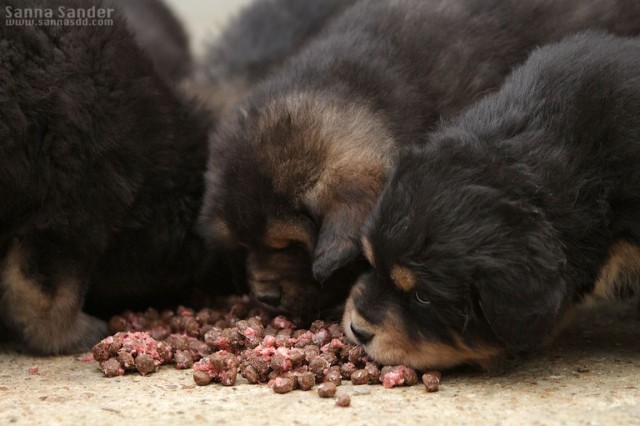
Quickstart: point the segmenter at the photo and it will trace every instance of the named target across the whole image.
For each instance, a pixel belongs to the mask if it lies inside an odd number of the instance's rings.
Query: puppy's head
[[[338,103],[316,92],[278,97],[266,95],[249,99],[237,113],[225,120],[212,139],[211,160],[207,177],[207,192],[201,220],[201,229],[210,240],[229,245],[240,245],[247,250],[247,272],[250,286],[258,300],[278,310],[303,318],[316,315],[322,310],[344,300],[358,273],[343,266],[352,264],[360,252],[358,236],[361,226],[382,189],[391,161],[393,142],[381,119],[364,107]]]
[[[443,144],[430,148],[416,149],[402,155],[371,217],[363,229],[363,252],[375,270],[359,279],[347,303],[343,323],[349,337],[363,344],[373,358],[384,363],[404,363],[416,368],[443,368],[466,363],[486,366],[491,359],[505,351],[517,352],[534,348],[547,337],[562,307],[565,286],[560,274],[563,263],[563,253],[554,230],[541,211],[517,189],[528,186],[516,174],[511,178],[497,174],[510,173],[508,169],[497,171],[489,159],[469,148],[458,149]],[[515,190],[502,190],[498,182],[508,182]]]

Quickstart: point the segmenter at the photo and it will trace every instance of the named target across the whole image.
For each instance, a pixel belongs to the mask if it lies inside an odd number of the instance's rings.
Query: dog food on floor
[[[92,348],[93,356],[106,376],[112,377],[135,371],[145,375],[155,372],[162,365],[170,364],[179,369],[192,368],[194,381],[199,385],[218,383],[228,386],[235,385],[239,373],[251,384],[267,383],[275,393],[287,393],[297,389],[306,391],[318,384],[318,395],[326,397],[334,397],[338,386],[346,379],[357,385],[382,383],[386,388],[416,385],[419,381],[416,371],[403,365],[382,367],[371,360],[361,347],[347,340],[340,325],[315,320],[308,329],[298,328],[284,316],[273,316],[252,305],[247,297],[230,297],[214,307],[197,311],[179,306],[176,312],[150,309],[143,313],[126,312],[109,320],[110,331],[115,334],[103,340]],[[338,406],[347,406],[351,403],[349,395],[342,395],[335,401]]]

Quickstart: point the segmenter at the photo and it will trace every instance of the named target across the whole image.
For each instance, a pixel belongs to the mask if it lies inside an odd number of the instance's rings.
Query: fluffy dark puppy
[[[136,40],[154,64],[159,74],[169,82],[173,84],[179,82],[189,76],[193,66],[188,37],[182,25],[173,12],[160,0],[114,0],[115,4],[120,7],[130,29],[134,33]]]
[[[153,65],[140,50],[117,10],[112,12],[112,26],[46,26],[30,25],[0,26],[0,228],[0,320],[32,350],[44,353],[60,353],[86,349],[106,332],[105,324],[81,311],[87,290],[94,312],[113,313],[119,302],[150,296],[169,298],[174,305],[186,287],[206,274],[208,255],[193,228],[204,190],[203,174],[207,159],[206,123],[173,93],[154,70]],[[9,1],[10,9],[52,9],[55,14],[61,4],[68,9],[113,8],[111,3],[76,1],[33,1]]]
[[[473,101],[476,97],[498,86],[511,67],[523,61],[533,48],[583,28],[602,27],[622,34],[640,32],[640,2],[625,0],[522,1],[518,0],[426,0],[373,1],[361,0],[335,18],[309,45],[251,93],[236,111],[223,119],[219,131],[212,136],[212,155],[207,180],[207,194],[201,220],[206,234],[214,241],[225,241],[230,245],[240,245],[248,249],[248,273],[252,290],[261,301],[283,312],[310,317],[346,298],[354,272],[341,269],[346,265],[359,269],[354,260],[360,255],[359,230],[382,190],[399,147],[419,141],[441,116],[452,114]]]
[[[640,279],[640,101],[640,38],[627,39],[589,32],[536,51],[523,66],[513,72],[499,92],[488,97],[431,136],[427,144],[403,153],[363,233],[364,251],[375,270],[359,279],[347,303],[343,324],[352,339],[362,343],[373,358],[384,363],[403,363],[418,368],[447,367],[462,363],[485,364],[503,351],[515,352],[532,350],[549,338],[562,318],[587,295],[630,297],[638,294]]]
[[[205,57],[197,67],[196,74],[193,79],[187,81],[187,90],[205,101],[218,115],[240,100],[251,87],[271,73],[318,34],[330,21],[356,0],[255,0],[227,25],[222,34],[209,44]]]

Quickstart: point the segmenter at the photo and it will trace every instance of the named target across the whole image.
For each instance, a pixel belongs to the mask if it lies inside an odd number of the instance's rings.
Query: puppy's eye
[[[416,290],[414,294],[414,297],[418,303],[419,303],[426,306],[431,304],[431,302],[425,294],[420,292],[419,290]]]

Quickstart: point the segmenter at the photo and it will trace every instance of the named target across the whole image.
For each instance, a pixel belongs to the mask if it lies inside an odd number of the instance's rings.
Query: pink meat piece
[[[385,372],[382,378],[382,383],[385,388],[390,388],[404,384],[405,379],[404,378],[404,371],[407,367],[403,365],[392,367],[391,371]]]
[[[259,334],[257,330],[253,328],[249,327],[242,331],[243,336],[249,339],[257,338]]]
[[[303,348],[305,346],[312,344],[314,334],[310,331],[306,331],[296,338],[293,339],[292,342],[293,345],[299,348]]]
[[[274,318],[271,322],[272,326],[277,329],[290,329],[294,327],[294,324],[283,316],[279,315]]]
[[[77,360],[81,362],[88,363],[96,362],[96,360],[94,358],[92,353],[89,353],[81,357],[77,358]]]
[[[269,348],[270,347],[274,347],[276,343],[276,341],[275,337],[271,335],[266,335],[268,336],[265,336],[261,345],[261,346]]]
[[[235,384],[237,373],[237,368],[239,364],[238,359],[227,351],[219,351],[212,355],[208,356],[193,364],[193,370],[203,372],[209,375],[210,378],[227,386]]]
[[[340,350],[345,346],[343,342],[340,339],[334,338],[329,342],[321,347],[321,351],[322,353],[326,353],[330,352],[334,353]]]
[[[330,335],[327,329],[320,329],[319,331],[314,334],[312,339],[313,343],[317,345],[318,346],[323,346],[326,342],[330,340]]]

